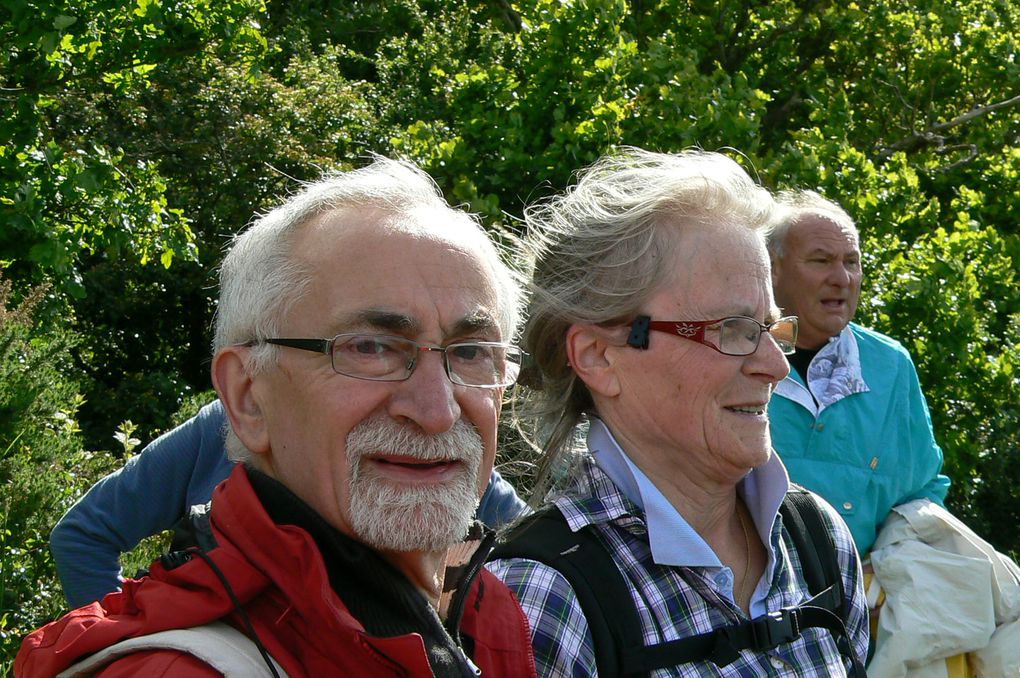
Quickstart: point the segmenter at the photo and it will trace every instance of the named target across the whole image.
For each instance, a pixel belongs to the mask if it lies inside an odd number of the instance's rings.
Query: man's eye
[[[455,346],[452,351],[456,359],[463,361],[470,361],[480,358],[483,351],[483,347],[468,344]]]
[[[393,349],[385,342],[368,338],[364,338],[351,341],[348,345],[354,352],[365,355],[376,355],[385,353]]]

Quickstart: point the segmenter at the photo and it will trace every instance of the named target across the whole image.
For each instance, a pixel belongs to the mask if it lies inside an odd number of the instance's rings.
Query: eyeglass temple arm
[[[332,341],[324,339],[301,339],[279,338],[264,339],[265,343],[317,352],[329,355],[332,350]]]

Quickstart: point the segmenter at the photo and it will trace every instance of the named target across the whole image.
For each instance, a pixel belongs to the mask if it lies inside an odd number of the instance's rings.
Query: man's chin
[[[351,501],[351,528],[361,541],[374,548],[389,551],[435,551],[443,549],[462,540],[473,520],[476,501],[474,483],[463,479],[459,482],[420,486],[395,485],[388,482],[368,482],[353,490]]]
[[[451,516],[440,520],[440,525],[436,525],[436,519],[426,520],[420,515],[401,515],[386,521],[379,525],[362,529],[355,526],[356,533],[362,542],[378,551],[397,552],[429,552],[442,551],[463,540],[470,527],[472,516]]]
[[[849,323],[852,317],[848,312],[848,308],[845,305],[837,309],[827,309],[822,319],[820,325],[828,336],[834,336],[840,333],[845,326]]]

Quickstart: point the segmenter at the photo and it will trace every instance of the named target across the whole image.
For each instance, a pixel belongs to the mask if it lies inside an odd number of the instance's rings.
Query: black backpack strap
[[[599,674],[603,676],[622,676],[627,674],[621,653],[642,648],[641,624],[628,587],[617,565],[590,526],[575,532],[571,530],[565,519],[555,506],[550,506],[526,518],[507,534],[489,556],[489,560],[504,558],[521,558],[538,561],[551,567],[564,576],[571,585],[589,625]]]
[[[169,551],[183,551],[192,547],[197,547],[206,552],[213,550],[217,545],[211,526],[211,502],[192,505],[187,514],[180,519],[172,528],[173,532]]]
[[[866,676],[863,664],[852,646],[846,626],[849,612],[846,606],[842,575],[836,553],[836,548],[829,530],[821,515],[822,509],[809,491],[798,485],[792,485],[779,509],[801,562],[802,572],[813,598],[800,607],[813,610],[813,617],[818,620],[817,626],[824,626],[831,631],[840,651],[850,662],[854,675]]]
[[[196,504],[191,506],[187,514],[183,516],[171,527],[172,533],[168,550],[159,557],[166,569],[171,570],[189,561],[191,557],[189,550],[195,548],[206,552],[210,551],[218,546],[211,527],[211,501],[204,504]],[[142,568],[135,573],[134,578],[139,578],[149,575],[149,568]]]
[[[833,605],[828,607],[843,617],[844,598],[842,574],[837,559],[835,545],[821,516],[821,509],[808,491],[798,486],[792,486],[780,507],[780,512],[792,538],[802,566],[802,572],[812,595],[817,596],[828,590],[833,590]]]
[[[665,642],[650,647],[637,647],[623,653],[624,664],[631,672],[645,674],[657,669],[675,666],[684,663],[698,661],[710,661],[721,668],[738,659],[740,650],[749,649],[758,652],[764,652],[799,638],[804,629],[812,627],[827,628],[835,638],[845,633],[845,627],[841,619],[831,611],[823,608],[802,605],[797,607],[784,608],[747,621],[720,628],[698,635]]]

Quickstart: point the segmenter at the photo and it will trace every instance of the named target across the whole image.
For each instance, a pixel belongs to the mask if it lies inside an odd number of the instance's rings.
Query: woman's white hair
[[[562,194],[525,210],[529,239],[535,261],[528,318],[523,337],[524,348],[533,358],[532,372],[521,380],[531,385],[518,422],[534,422],[539,447],[545,451],[533,498],[541,499],[551,480],[552,470],[565,467],[576,443],[574,429],[593,405],[589,390],[568,364],[564,337],[573,323],[612,325],[631,321],[642,305],[668,281],[676,253],[683,243],[675,235],[694,225],[740,225],[763,233],[772,216],[774,202],[769,192],[757,184],[735,161],[719,153],[691,150],[673,154],[658,153],[627,147],[579,172],[576,183]]]

